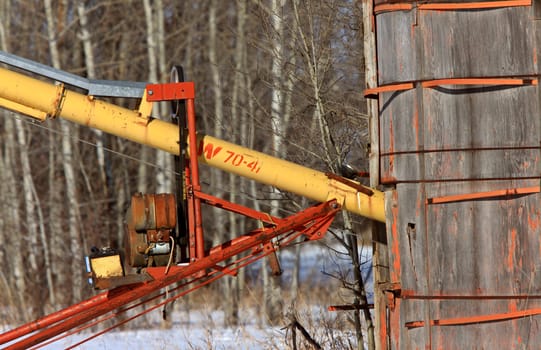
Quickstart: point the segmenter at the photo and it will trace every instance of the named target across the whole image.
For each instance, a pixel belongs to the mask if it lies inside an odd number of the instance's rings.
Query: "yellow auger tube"
[[[265,184],[321,202],[331,199],[337,199],[347,211],[385,223],[384,206],[384,193],[373,189],[370,196],[360,192],[348,185],[328,177],[325,173],[283,160],[203,134],[199,140],[199,158],[201,162],[235,174],[249,178]]]
[[[62,85],[55,85],[1,68],[0,69],[0,106],[42,120],[48,117],[58,117],[130,140],[178,155],[178,129],[176,125],[156,119],[152,119],[137,112],[95,99],[93,97],[66,90]],[[359,185],[355,186],[330,178],[324,173],[286,161],[218,139],[204,135],[198,135],[199,158],[201,162],[228,172],[236,174],[320,202],[332,199],[336,199],[350,212],[385,223],[383,192],[371,189],[372,194],[368,195],[358,190]]]

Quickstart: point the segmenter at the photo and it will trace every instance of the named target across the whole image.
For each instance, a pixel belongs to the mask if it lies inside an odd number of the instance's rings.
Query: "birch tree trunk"
[[[248,4],[247,0],[238,0],[239,24],[238,22],[239,33],[239,44],[243,47],[238,49],[239,57],[236,58],[236,79],[240,79],[237,91],[238,101],[238,105],[237,109],[239,117],[240,129],[240,144],[247,145],[252,144],[251,148],[253,148],[253,139],[251,131],[254,130],[254,101],[250,97],[249,92],[251,91],[249,74],[250,66],[248,62],[248,55],[247,34],[249,31],[249,24],[246,23],[248,19],[247,10]],[[252,201],[247,198],[246,194],[249,194],[249,183],[254,183],[254,181],[248,180],[244,177],[239,177],[239,189],[244,195],[239,198],[241,204],[249,207],[253,207],[252,202],[257,202],[257,200]],[[240,269],[238,277],[238,284],[239,304],[241,301],[241,296],[245,292],[246,274],[246,269]],[[240,232],[245,233],[247,229],[247,220],[241,220],[238,227]]]
[[[0,217],[0,237],[3,242],[8,242],[8,251],[18,252],[22,253],[12,255],[12,263],[10,271],[11,279],[4,278],[7,282],[3,302],[11,304],[13,310],[23,310],[23,320],[29,319],[28,312],[29,308],[25,307],[25,296],[27,289],[24,272],[23,255],[23,247],[21,240],[17,239],[13,240],[8,239],[9,232],[21,232],[20,223],[21,222],[18,208],[20,203],[20,199],[17,193],[18,186],[15,180],[14,170],[16,167],[14,160],[14,154],[16,149],[15,132],[13,119],[13,115],[6,111],[2,111],[2,114],[5,118],[3,134],[3,146],[6,150],[0,154],[1,159],[0,178],[0,189],[5,199],[0,202],[2,213],[9,213]],[[10,0],[3,0],[0,4],[0,44],[2,49],[7,51],[8,47],[7,35],[9,32]],[[17,292],[15,301],[9,285],[15,286]],[[0,257],[1,261],[6,261],[5,252],[1,250]],[[15,319],[10,321],[18,321],[13,314]]]
[[[29,153],[26,135],[25,127],[20,119],[16,119],[17,138],[20,152],[20,162],[23,175],[23,188],[25,201],[26,225],[27,236],[36,237],[31,239],[32,245],[32,251],[29,257],[30,266],[36,275],[41,275],[44,269],[48,295],[49,308],[54,308],[56,305],[56,290],[53,278],[50,250],[48,240],[46,236],[42,211],[40,202],[32,176],[32,171],[30,165]],[[38,303],[43,307],[45,307],[44,303]],[[44,259],[37,259],[42,255]]]
[[[223,139],[224,115],[224,111],[222,85],[222,75],[221,77],[218,57],[218,53],[223,52],[223,48],[218,47],[217,13],[220,2],[216,0],[211,0],[209,11],[209,35],[208,50],[211,79],[211,88],[213,93],[214,115],[214,135],[218,138]],[[225,227],[229,226],[230,235],[236,235],[235,217],[227,216],[223,210],[217,208],[213,210],[214,223],[213,245],[219,244],[226,239],[229,235],[224,235]],[[224,320],[227,325],[236,325],[238,321],[237,301],[234,296],[236,289],[234,286],[235,281],[228,277],[220,283],[224,294],[230,302],[225,305],[225,310]],[[215,196],[222,198],[225,196],[224,185],[224,178],[223,173],[215,169],[211,169],[211,183]],[[230,176],[230,185],[235,181]]]
[[[214,100],[214,128],[213,133],[215,137],[223,139],[223,124],[224,120],[223,107],[223,97],[221,85],[221,80],[218,60],[217,33],[217,13],[219,1],[215,0],[211,0],[209,11],[209,34],[208,51],[212,89]],[[217,197],[223,197],[223,174],[218,171],[213,169],[211,173],[211,183]],[[225,223],[225,216],[223,210],[215,210],[215,220],[218,228],[223,227]],[[220,243],[222,237],[214,237],[214,244]]]
[[[148,80],[152,83],[157,83],[157,68],[155,46],[155,39],[153,34],[154,26],[152,12],[153,14],[152,6],[149,0],[143,0],[144,11],[145,13],[146,35],[146,39],[148,63]],[[148,168],[147,163],[149,162],[150,150],[146,146],[141,146],[140,158],[141,162],[139,164],[138,177],[137,190],[143,193],[148,192]],[[152,116],[156,118],[159,116],[158,105],[155,104],[152,111]],[[158,188],[160,185],[160,181],[158,181]]]
[[[286,120],[283,119],[284,105],[283,80],[284,52],[284,36],[283,23],[284,5],[282,0],[271,0],[271,6],[270,10],[272,33],[271,32],[272,55],[271,78],[272,82],[271,103],[270,118],[272,133],[272,154],[276,157],[281,158],[285,158],[286,154],[286,149],[284,144],[285,130],[287,130]],[[280,282],[280,276],[273,276],[267,272],[264,275],[264,289],[265,311],[269,322],[274,325],[281,321],[283,304],[281,299]],[[281,196],[279,192],[273,188],[271,194],[271,215],[275,216],[279,216],[280,200]]]
[[[286,79],[284,86],[284,107],[283,116],[284,124],[288,127],[292,117],[293,97],[293,93],[295,81],[295,73],[291,70],[287,70]],[[294,251],[295,257],[295,261],[292,274],[292,281],[290,289],[292,297],[297,298],[300,285],[300,276],[301,246],[297,244]],[[295,67],[296,65],[296,56],[292,55],[288,62],[290,66]],[[304,198],[302,202],[306,204],[301,206],[303,208],[307,207],[307,202]],[[293,48],[288,48],[294,52]],[[292,42],[291,45],[295,45]]]
[[[156,9],[155,13],[156,31],[155,29],[156,39],[156,45],[158,60],[159,82],[168,82],[169,70],[167,66],[167,56],[165,43],[164,6],[162,0],[156,0],[155,5]],[[174,168],[172,159],[174,158],[167,153],[162,151],[156,151],[156,156],[158,164],[158,171],[157,178],[158,184],[157,193],[171,193],[175,187],[173,184],[175,178],[172,171]],[[162,103],[160,107],[160,115],[162,119],[167,119],[169,111],[167,103]]]
[[[234,55],[235,69],[233,77],[233,84],[231,102],[231,123],[234,125],[240,125],[240,134],[238,140],[234,140],[238,143],[246,136],[246,125],[242,123],[246,120],[245,112],[245,108],[239,108],[239,105],[243,105],[246,99],[241,97],[240,91],[245,90],[245,86],[243,76],[243,65],[245,61],[246,49],[246,37],[245,33],[246,13],[247,4],[245,0],[236,0],[236,7],[237,22],[236,31],[236,38]],[[240,288],[245,275],[245,270],[241,269],[236,277],[228,279],[229,285],[228,290],[230,299],[230,303],[227,304],[226,317],[229,326],[234,326],[238,324],[239,316]],[[244,232],[244,227],[237,224],[237,215],[229,211],[229,229],[230,233],[229,238],[233,239]],[[240,190],[238,177],[233,174],[229,174],[229,190],[230,188],[229,200],[234,203],[238,202],[240,198],[236,195]],[[240,220],[241,224],[244,221]]]
[[[334,40],[331,48],[340,47],[344,32],[353,30],[339,19],[361,2],[276,0],[227,2],[215,0],[188,2],[157,0],[140,0],[99,2],[87,0],[10,1],[0,0],[1,12],[0,38],[12,35],[13,53],[50,64],[49,57],[55,66],[96,77],[96,69],[107,78],[160,81],[166,80],[167,49],[186,63],[189,74],[196,76],[198,112],[207,116],[202,122],[206,123],[210,134],[284,157],[287,143],[288,158],[297,157],[297,145],[318,156],[331,168],[336,169],[341,157],[332,140],[337,129],[328,118],[336,109],[329,101],[342,93],[341,84],[337,89],[328,82],[349,73],[342,67],[325,75],[330,60],[320,55],[326,48],[317,36],[334,31],[326,40]],[[40,252],[44,242],[50,242],[55,270],[52,280],[57,287],[56,302],[70,302],[72,291],[62,290],[72,284],[71,277],[78,275],[82,263],[66,264],[70,250],[74,256],[81,257],[84,243],[80,227],[108,209],[103,207],[88,215],[85,210],[78,219],[78,207],[89,201],[81,199],[84,189],[75,188],[84,169],[99,168],[100,175],[86,177],[88,189],[105,188],[103,167],[112,153],[103,153],[100,137],[83,128],[67,127],[59,121],[43,124],[56,130],[48,138],[23,128],[19,135],[13,118],[10,125],[2,123],[0,127],[12,130],[4,138],[4,145],[9,142],[17,148],[3,150],[0,159],[2,184],[9,203],[1,203],[0,235],[7,242],[7,232],[24,232],[27,221],[37,229],[28,241],[9,241],[5,249],[0,249],[0,262],[12,250],[24,252],[10,261],[20,290],[35,291],[31,278],[21,278],[31,270],[25,271],[22,263],[43,270],[40,259],[48,257]],[[167,154],[110,137],[112,149],[121,154],[142,156],[142,162],[123,157],[115,163],[114,175],[115,193],[108,193],[107,200],[115,196],[114,212],[119,214],[112,221],[117,229],[111,236],[122,243],[123,220],[129,197],[135,190],[168,192]],[[210,180],[210,193],[268,212],[268,206],[258,202],[263,184],[215,172]],[[243,220],[220,211],[204,224],[225,235],[215,237],[216,243],[245,232]],[[23,163],[19,150],[20,144],[39,154],[37,159],[29,153],[31,168],[49,171],[49,190],[46,181],[47,174],[31,174],[39,196],[30,190],[30,183],[24,184]],[[72,141],[78,130],[86,137],[99,140],[97,149],[90,152],[99,159],[96,164],[84,164],[85,158],[77,156],[80,143]],[[230,324],[235,324],[237,285],[243,283],[241,271],[236,279],[227,278],[226,294],[231,303],[227,318]],[[315,129],[290,144],[287,132],[298,127],[304,129],[311,121]],[[46,218],[49,241],[41,234],[39,204],[34,198],[41,198]],[[280,298],[279,289],[271,287],[271,276],[266,276],[265,300]],[[309,143],[314,135],[322,137],[315,152]],[[47,23],[50,32],[43,32],[51,44],[48,48],[40,33]],[[278,192],[273,202],[273,214],[278,215]],[[268,305],[268,312],[278,311],[278,322],[281,306]],[[32,248],[40,251],[33,255],[32,262],[27,252]],[[148,163],[158,163],[159,171],[149,167]],[[129,108],[135,107],[135,101],[125,101]],[[231,124],[236,133],[225,134]],[[25,218],[33,211],[34,223]],[[250,17],[260,10],[261,18]],[[339,49],[331,58],[346,52]],[[295,281],[291,287],[294,295],[297,285]],[[130,16],[140,11],[146,16]],[[153,116],[164,118],[164,111]],[[98,230],[105,236],[109,230]],[[73,28],[81,36],[76,39]],[[346,12],[333,11],[342,7]],[[97,200],[91,206],[101,206]],[[327,17],[335,20],[327,24]],[[0,294],[5,300],[7,293]]]
[[[32,176],[25,127],[20,119],[15,119],[14,114],[9,113],[6,123],[8,145],[11,145],[8,155],[6,172],[8,182],[13,182],[8,191],[14,191],[17,187],[13,176],[14,158],[13,150],[15,145],[14,134],[16,134],[23,180],[26,230],[17,229],[11,232],[26,232],[26,236],[30,241],[30,247],[29,262],[30,274],[39,276],[43,275],[43,267],[47,285],[48,307],[54,307],[56,302],[56,291],[53,280],[49,246],[45,231],[44,222],[40,202]],[[21,293],[17,293],[20,299],[26,293],[26,282],[23,274],[24,268],[22,256],[23,249],[19,240],[14,240],[15,247],[13,251],[17,252],[14,266],[15,284]],[[2,50],[8,51],[7,32],[4,23],[9,24],[10,11],[8,6],[4,4],[1,13],[3,17],[0,22],[0,46]],[[14,209],[15,223],[18,227],[20,218],[17,209],[18,198],[13,198]],[[46,303],[38,303],[41,308],[36,309],[34,314],[42,314]],[[33,291],[40,291],[41,279],[34,280],[35,287]],[[14,129],[12,119],[16,120]],[[41,300],[43,295],[36,295]],[[43,255],[43,259],[38,258]]]
[[[256,142],[256,125],[255,121],[256,117],[256,103],[257,97],[253,93],[254,88],[251,80],[249,77],[245,80],[246,86],[246,91],[251,93],[250,97],[247,102],[248,109],[245,122],[247,126],[246,139],[247,147],[251,149],[255,149]],[[268,286],[269,277],[268,276],[268,267],[264,259],[261,265],[261,273],[263,282],[263,299],[260,303],[261,312],[258,318],[258,325],[262,326],[267,319],[266,306],[266,301],[264,298],[266,296],[265,291]],[[250,181],[248,190],[252,199],[251,207],[252,207],[257,211],[262,211],[261,205],[258,199],[258,192],[257,183],[254,181]],[[248,67],[247,56],[243,66]]]
[[[281,0],[272,0],[271,3],[272,47],[272,62],[271,73],[272,85],[271,108],[272,146],[272,152],[278,157],[285,155],[285,148],[283,145],[286,127],[282,118],[283,109],[283,60],[283,39],[284,34],[283,25],[283,5],[280,5]],[[278,205],[278,201],[272,202],[275,213]]]
[[[129,203],[133,191],[130,187],[128,180],[129,168],[125,159],[122,159],[120,169],[121,176],[114,179],[115,187],[116,188],[115,207],[117,215],[116,220],[117,243],[122,247],[124,243],[124,232],[125,228],[124,223],[125,211],[127,206],[124,204]],[[119,46],[120,65],[119,69],[122,77],[126,73],[130,55],[129,52],[129,44],[131,37],[127,31],[122,31]],[[125,142],[119,138],[115,138],[113,142],[117,144],[117,149],[120,154],[124,154],[126,146]],[[138,172],[138,185],[142,175]],[[137,191],[143,192],[143,188],[137,187]],[[142,165],[139,165],[138,171],[141,171]],[[142,182],[146,184],[146,180]],[[147,147],[142,147],[146,149]]]
[[[156,83],[163,81],[166,75],[164,26],[163,17],[164,16],[163,3],[161,0],[154,2],[154,8],[149,0],[143,0],[144,11],[145,13],[147,50],[149,69],[149,82]],[[156,193],[168,193],[172,191],[171,157],[164,152],[159,150],[155,151],[157,167],[156,180]],[[158,103],[153,106],[152,117],[164,119],[166,112],[163,104]]]
[[[310,87],[312,88],[312,96],[315,105],[314,112],[314,118],[319,128],[321,136],[324,153],[327,165],[333,173],[340,167],[340,158],[335,156],[340,154],[338,147],[333,141],[327,121],[325,118],[326,113],[322,98],[321,91],[322,82],[325,71],[329,66],[329,62],[330,58],[328,53],[322,53],[314,47],[318,41],[314,36],[317,31],[314,27],[313,20],[309,13],[307,18],[309,29],[305,32],[300,24],[301,20],[298,5],[296,1],[292,1],[293,11],[295,18],[298,40],[300,44],[301,56],[305,59],[305,63],[309,76]]]
[[[90,79],[96,79],[96,74],[95,63],[92,40],[91,39],[87,15],[84,0],[77,0],[76,6],[79,19],[80,29],[80,33],[79,37],[83,45],[85,64],[87,76]],[[95,135],[95,139],[96,151],[99,175],[102,184],[104,184],[103,189],[104,193],[107,193],[107,186],[108,182],[106,176],[106,172],[104,146],[104,133],[100,130],[94,129],[92,130]]]
[[[325,160],[329,169],[336,174],[342,166],[341,151],[339,146],[333,138],[328,121],[327,111],[323,99],[322,87],[324,83],[324,77],[332,66],[330,49],[326,46],[332,34],[323,32],[331,28],[333,16],[337,11],[332,11],[331,15],[325,17],[324,25],[321,23],[315,24],[316,18],[309,13],[305,16],[306,22],[306,30],[301,24],[301,17],[297,1],[292,1],[293,11],[296,23],[295,27],[301,52],[307,68],[309,85],[312,89],[312,98],[314,102],[313,121],[318,126],[324,153]],[[351,281],[353,297],[353,304],[358,306],[367,304],[365,287],[361,272],[361,263],[358,248],[358,239],[352,230],[351,217],[349,213],[343,211],[344,229],[349,234],[340,241],[347,250],[352,263],[353,281]],[[353,311],[353,318],[357,340],[358,349],[364,349],[364,339],[361,320],[361,312],[360,308]],[[374,349],[374,328],[370,312],[365,308],[363,315],[366,323],[368,349]]]
[[[20,197],[17,190],[19,187],[16,180],[14,171],[17,167],[14,160],[17,144],[14,136],[15,134],[13,115],[5,115],[10,112],[2,112],[6,118],[4,124],[4,133],[6,136],[3,140],[6,151],[3,158],[1,174],[2,187],[2,191],[4,199],[2,202],[2,212],[9,214],[2,218],[3,226],[0,235],[3,235],[9,232],[22,232],[21,225],[21,220],[19,211]],[[26,250],[20,239],[11,240],[4,236],[2,242],[8,242],[9,250],[18,253],[11,255],[12,263],[11,268],[12,284],[18,292],[14,309],[18,310],[22,310],[22,318],[26,320],[30,319],[32,309],[32,305],[29,306],[26,300],[28,293],[25,272],[25,266],[23,257]]]
[[[62,136],[61,134],[61,142],[63,171],[65,179],[66,197],[68,216],[68,225],[70,248],[74,258],[71,267],[72,301],[78,301],[82,299],[83,277],[83,258],[84,254],[79,227],[80,219],[79,204],[77,192],[74,163],[70,136],[74,127],[64,120],[60,120]],[[60,57],[57,42],[55,25],[51,0],[44,0],[47,25],[47,34],[52,64],[55,68],[60,69],[61,65]],[[61,234],[59,232],[52,234]]]

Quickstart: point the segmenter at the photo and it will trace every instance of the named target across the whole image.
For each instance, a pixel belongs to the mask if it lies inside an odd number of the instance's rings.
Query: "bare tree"
[[[84,0],[77,0],[77,14],[79,18],[80,32],[79,37],[83,45],[86,70],[87,77],[91,79],[96,79],[95,58],[88,20],[87,11]],[[105,168],[104,140],[104,136],[102,131],[96,129],[92,130],[95,135],[96,143],[97,164],[98,163],[99,176],[103,184],[107,183]],[[103,190],[107,190],[107,186],[103,186]]]
[[[6,149],[2,156],[1,184],[1,188],[5,198],[2,202],[2,212],[6,214],[3,215],[0,235],[2,235],[4,242],[8,242],[6,252],[2,249],[3,262],[8,260],[4,258],[10,251],[19,253],[13,254],[10,266],[11,278],[8,280],[20,293],[11,293],[12,288],[7,288],[3,297],[10,296],[7,300],[2,297],[2,302],[15,308],[22,310],[22,318],[26,320],[30,318],[28,312],[32,309],[33,305],[29,308],[25,306],[25,298],[28,293],[25,272],[25,266],[22,252],[25,252],[25,247],[21,239],[10,240],[5,237],[9,232],[22,232],[19,210],[20,199],[17,193],[18,184],[15,178],[15,174],[16,164],[15,159],[16,141],[14,136],[15,132],[14,122],[10,119],[12,115],[5,115],[6,119],[4,124],[3,137]],[[15,301],[13,295],[17,296]]]
[[[223,48],[218,44],[222,42],[218,37],[218,18],[217,13],[221,8],[222,2],[215,0],[211,0],[208,9],[208,53],[210,76],[210,80],[212,95],[212,116],[213,134],[219,138],[223,138],[224,118],[224,111],[222,85],[222,76],[220,68],[219,56],[219,50]],[[213,242],[215,244],[219,243],[224,238],[222,234],[226,218],[222,210],[216,210],[212,212],[217,225],[214,229]],[[211,183],[214,193],[218,197],[224,197],[224,186],[223,173],[216,170],[211,170]]]
[[[340,173],[343,167],[345,158],[350,146],[346,144],[352,137],[343,131],[335,127],[337,117],[343,118],[340,114],[347,115],[348,111],[344,107],[344,100],[334,101],[332,94],[333,84],[337,84],[341,78],[339,69],[341,57],[337,57],[336,50],[340,54],[344,53],[335,42],[341,40],[342,33],[334,31],[336,21],[349,22],[355,12],[353,8],[340,8],[340,4],[334,1],[324,2],[291,1],[295,22],[296,37],[302,61],[306,74],[306,85],[311,88],[312,114],[312,121],[318,132],[323,150],[322,157],[328,169],[335,173]],[[365,286],[361,270],[361,259],[358,249],[359,241],[353,231],[352,215],[344,211],[342,215],[344,230],[342,235],[337,235],[338,240],[345,248],[351,261],[352,281],[346,283],[351,286],[354,309],[353,321],[357,337],[358,348],[364,348],[364,339],[362,331],[361,311],[366,325],[368,349],[374,349],[374,336],[372,318],[366,306],[367,302]],[[362,154],[362,149],[356,151]]]
[[[13,182],[13,169],[16,163],[11,163],[15,156],[14,149],[14,134],[17,138],[18,153],[22,175],[22,188],[24,195],[25,218],[26,226],[24,230],[17,229],[11,232],[26,232],[27,239],[30,240],[29,260],[30,270],[37,274],[42,265],[45,270],[45,278],[47,285],[48,307],[56,305],[56,291],[54,286],[52,268],[48,241],[46,237],[42,210],[34,181],[30,164],[29,147],[26,135],[26,128],[21,120],[16,118],[14,127],[12,120],[6,121],[8,145],[12,146],[7,154],[6,173],[8,183],[12,181],[12,185],[8,193],[17,189],[17,184]],[[14,262],[15,284],[21,293],[17,293],[22,299],[27,291],[27,285],[25,281],[25,277],[22,273],[23,263],[22,257],[23,247],[17,238],[13,247],[18,253]],[[0,13],[4,16],[0,30],[0,47],[4,50],[8,50],[7,32],[2,24],[9,23],[10,8],[6,5]],[[12,204],[15,225],[19,225],[17,199],[13,198],[14,202],[8,201]],[[35,297],[42,297],[35,293],[40,288],[31,288]],[[34,315],[41,314],[42,310],[35,309]],[[43,264],[38,257],[43,256]],[[9,118],[13,118],[11,112]]]
[[[83,284],[82,262],[83,250],[82,239],[79,228],[80,220],[79,204],[75,174],[75,168],[73,156],[71,140],[70,136],[74,127],[64,120],[60,121],[62,134],[61,139],[63,172],[65,177],[67,208],[68,212],[68,224],[70,248],[75,257],[79,257],[79,263],[73,263],[71,272],[72,290],[73,300],[81,300]],[[51,60],[54,67],[60,69],[61,67],[60,55],[57,43],[58,35],[58,31],[55,22],[51,0],[44,0],[45,9],[47,24],[47,37],[48,37]],[[64,19],[58,18],[58,22]]]
[[[9,118],[13,117],[6,111],[1,112],[6,118],[2,132],[4,136],[3,138],[6,151],[0,153],[1,164],[0,177],[0,189],[6,198],[1,203],[1,212],[9,215],[2,215],[0,221],[0,235],[3,242],[8,242],[8,251],[0,250],[0,256],[4,262],[9,250],[17,252],[23,252],[23,245],[20,239],[11,240],[7,239],[7,232],[21,232],[20,226],[21,220],[20,220],[18,207],[20,202],[17,193],[18,184],[15,179],[15,161],[14,161],[16,146],[14,121]],[[23,319],[28,319],[28,308],[23,308],[25,296],[27,289],[24,273],[23,254],[15,254],[10,266],[11,278],[7,278],[2,275],[2,280],[6,281],[6,292],[3,296],[2,301],[5,305],[10,305],[15,309],[23,310]],[[9,1],[2,1],[0,13],[0,45],[3,50],[7,50],[8,46],[7,33],[9,33],[9,26],[10,6]],[[9,287],[10,283],[14,285],[18,291],[16,301]]]
[[[246,109],[242,107],[246,101],[245,95],[242,92],[246,90],[245,77],[245,73],[243,70],[243,65],[246,55],[246,31],[247,0],[236,0],[236,38],[234,52],[234,62],[233,85],[231,95],[231,124],[236,125],[240,125],[240,130],[238,139],[233,141],[241,142],[246,136],[247,129],[245,124],[242,122],[246,120]],[[235,278],[228,278],[228,293],[230,301],[226,307],[226,319],[229,325],[237,325],[239,320],[239,313],[240,293],[245,276],[242,269]],[[238,195],[244,182],[240,181],[235,175],[229,173],[229,200],[232,202],[237,202],[241,199]],[[238,234],[243,232],[244,227],[236,215],[230,212],[228,219],[229,223],[230,239],[235,238]]]
[[[12,52],[92,78],[167,81],[167,65],[173,60],[186,66],[187,78],[196,81],[197,96],[196,105],[200,129],[216,136],[319,169],[337,172],[347,155],[358,152],[350,139],[360,139],[354,131],[365,127],[356,114],[360,101],[350,96],[359,95],[361,64],[346,66],[341,62],[359,53],[340,48],[343,32],[350,32],[350,22],[343,24],[343,17],[351,14],[356,2],[282,0],[221,2],[216,0],[197,2],[181,2],[169,0],[93,1],[48,0],[43,2],[23,1],[9,2],[18,15],[3,19],[0,34],[13,43]],[[14,198],[13,207],[2,205],[3,225],[18,230],[37,225],[34,246],[41,252],[49,241],[55,273],[52,278],[58,292],[78,298],[76,290],[84,290],[77,279],[72,286],[71,277],[80,275],[81,263],[66,264],[66,254],[75,257],[83,256],[83,238],[122,242],[123,222],[126,205],[132,192],[149,190],[168,191],[167,162],[144,147],[121,140],[105,137],[84,128],[68,127],[55,121],[44,125],[50,132],[33,127],[22,137],[29,151],[35,143],[43,146],[38,158],[30,158],[30,177],[35,187],[33,221],[27,217],[26,198]],[[308,201],[282,193],[270,193],[268,187],[230,175],[214,174],[203,168],[203,182],[212,194],[280,216],[308,205]],[[205,231],[209,236],[218,231],[215,243],[237,236],[252,224],[235,215],[205,211]],[[2,169],[2,179],[24,179],[22,160],[17,152],[2,153],[2,164],[13,164],[9,171]],[[229,280],[226,291],[230,305],[228,320],[235,321],[242,277]],[[265,296],[275,302],[268,310],[279,323],[282,309],[279,301],[285,297],[277,282],[271,289],[268,275]],[[9,249],[30,250],[31,245],[9,242]],[[136,108],[138,101],[116,99],[115,103]],[[40,237],[40,207],[45,219],[45,237]],[[22,268],[15,259],[9,266],[18,275],[24,274]],[[360,224],[357,218],[351,217],[352,230],[358,233]],[[78,137],[96,143],[96,148],[83,146]],[[13,131],[16,123],[2,123],[2,129]],[[291,285],[292,294],[303,285],[298,280]],[[19,148],[17,132],[13,132],[11,141]],[[16,279],[29,290],[32,281]],[[348,223],[347,216],[337,219],[337,225]],[[56,302],[60,304],[74,299],[57,297]],[[39,34],[41,28],[48,28],[46,38]],[[115,166],[110,168],[108,160],[115,156]],[[39,271],[41,255],[35,255]],[[163,111],[154,116],[162,118],[167,114]],[[145,16],[126,15],[145,12]],[[22,194],[22,180],[17,187]]]
[[[275,156],[281,158],[285,158],[287,150],[284,143],[288,126],[287,121],[284,117],[285,108],[284,78],[284,52],[285,48],[284,27],[284,20],[285,6],[284,2],[277,0],[271,0],[269,12],[271,26],[270,37],[272,51],[271,60],[271,84],[270,119],[272,134],[272,144],[271,153]],[[266,267],[264,275],[264,291],[265,309],[268,319],[271,324],[275,324],[281,320],[283,305],[280,290],[280,276],[269,275]],[[275,216],[279,215],[280,202],[281,194],[275,189],[271,189],[271,214]]]
[[[149,0],[143,0],[146,24],[146,37],[148,57],[149,76],[148,80],[153,83],[157,83],[165,80],[166,74],[165,59],[166,55],[165,48],[165,41],[163,1],[159,0],[151,3]],[[162,151],[156,151],[156,191],[159,193],[168,193],[172,191],[172,174],[171,157]],[[158,103],[153,106],[153,117],[163,119],[167,117],[168,110],[164,104]],[[143,175],[141,179],[148,181]]]

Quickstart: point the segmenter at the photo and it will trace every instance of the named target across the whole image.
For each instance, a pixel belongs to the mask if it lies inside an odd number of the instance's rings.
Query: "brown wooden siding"
[[[499,6],[487,8],[433,10],[419,9],[418,3],[376,0],[375,5],[391,4],[396,7],[375,13],[379,86],[390,86],[391,91],[378,93],[379,116],[380,182],[394,188],[387,196],[387,242],[389,258],[390,279],[383,289],[392,284],[397,298],[389,302],[388,337],[392,349],[440,348],[451,349],[513,349],[532,348],[541,343],[541,316],[537,315],[536,308],[541,308],[541,274],[540,141],[539,71],[536,8],[527,2],[494,2]],[[411,88],[392,92],[392,85],[411,82]],[[465,1],[430,1],[441,4],[469,3]],[[397,4],[410,4],[412,9],[400,9]],[[461,323],[456,325],[439,325],[446,321]],[[498,319],[504,314],[514,317],[507,320]],[[519,311],[527,312],[528,317],[520,317]],[[432,82],[439,79],[449,79],[443,82]],[[379,345],[385,348],[387,339]]]

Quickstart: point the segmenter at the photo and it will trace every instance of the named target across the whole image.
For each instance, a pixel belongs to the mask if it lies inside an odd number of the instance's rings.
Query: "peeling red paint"
[[[382,349],[387,349],[389,345],[387,344],[387,340],[388,334],[390,331],[390,329],[387,329],[387,308],[385,307],[380,307],[379,317],[380,323],[379,334],[380,344],[379,344]]]
[[[391,250],[393,254],[393,262],[392,267],[390,273],[391,277],[391,281],[399,281],[400,279],[401,266],[400,257],[399,234],[397,226],[398,224],[398,207],[393,206],[392,211],[392,217],[393,215],[391,230],[392,239],[392,243]],[[396,201],[397,197],[397,193],[395,190],[393,193],[393,201]]]
[[[419,113],[417,103],[415,103],[414,106],[414,110],[412,124],[414,130],[415,136],[415,143],[418,149],[419,149],[420,144],[419,143]]]
[[[454,211],[452,217],[453,215],[453,219],[447,227],[447,231],[448,233],[454,235],[452,236],[457,236],[458,232],[458,224],[459,218],[458,220],[458,215],[457,211]]]
[[[379,105],[381,132],[381,184],[397,184],[392,208],[387,212],[389,271],[393,282],[398,281],[423,301],[411,301],[402,288],[398,298],[406,303],[402,312],[398,301],[386,319],[386,337],[381,335],[382,349],[418,348],[438,349],[475,347],[484,348],[518,348],[534,339],[529,321],[519,319],[529,305],[531,274],[536,271],[541,250],[541,212],[539,208],[538,171],[541,155],[538,149],[538,130],[526,114],[537,111],[539,106],[529,103],[534,89],[520,87],[537,85],[536,67],[538,62],[535,40],[530,35],[536,26],[529,23],[531,8],[511,10],[509,6],[533,6],[533,1],[435,1],[415,2],[388,0],[375,0],[397,14],[378,17],[379,30],[377,40],[380,72],[384,71],[382,83],[398,87],[411,81],[416,86],[393,101],[387,90]],[[522,26],[510,26],[528,38],[519,59],[510,54],[517,64],[517,70],[502,63],[503,69],[482,65],[485,55],[498,45],[509,47],[508,42],[480,43],[457,40],[457,34],[466,37],[480,35],[467,30],[488,31],[501,28],[483,11],[468,11],[472,9],[504,7],[502,18],[516,17]],[[422,239],[408,245],[407,222],[414,223],[424,229]],[[423,270],[412,269],[408,253],[426,264]],[[534,61],[531,79],[516,78],[520,70],[531,66]],[[475,85],[495,85],[496,89],[480,96]],[[410,331],[407,325],[410,321],[424,324],[416,331]],[[511,109],[516,112],[518,123],[508,120]],[[509,85],[517,89],[499,90],[497,85]],[[411,48],[411,56],[403,57],[405,47]],[[403,249],[405,259],[402,271],[400,255]],[[462,25],[452,26],[454,19],[460,19]],[[476,77],[464,78],[470,72],[476,72]],[[411,4],[408,14],[401,8]],[[464,62],[474,62],[469,66],[457,66]],[[491,29],[478,23],[494,25]],[[419,201],[425,193],[427,201]]]
[[[402,299],[398,298],[395,301],[395,307],[394,311],[390,313],[390,326],[391,330],[395,330],[396,331],[390,333],[393,338],[394,346],[393,348],[398,349],[400,349],[400,332],[399,330],[401,329],[400,324],[400,314],[401,300]]]
[[[395,176],[382,176],[381,179],[381,183],[383,184],[387,184],[399,182],[398,181]]]
[[[511,299],[508,303],[508,311],[510,312],[514,312],[518,311],[518,309],[516,301]]]
[[[540,212],[536,211],[533,213],[529,213],[527,217],[528,225],[529,228],[533,231],[537,231],[538,227],[539,229],[540,221],[539,213]]]
[[[513,271],[514,265],[514,255],[516,247],[517,231],[514,227],[511,231],[511,238],[509,246],[507,264],[509,271]]]
[[[389,148],[388,152],[390,153],[389,158],[388,164],[389,168],[389,173],[393,173],[394,169],[394,154],[393,156],[394,150],[394,133],[393,129],[392,112],[390,112],[389,115]]]

